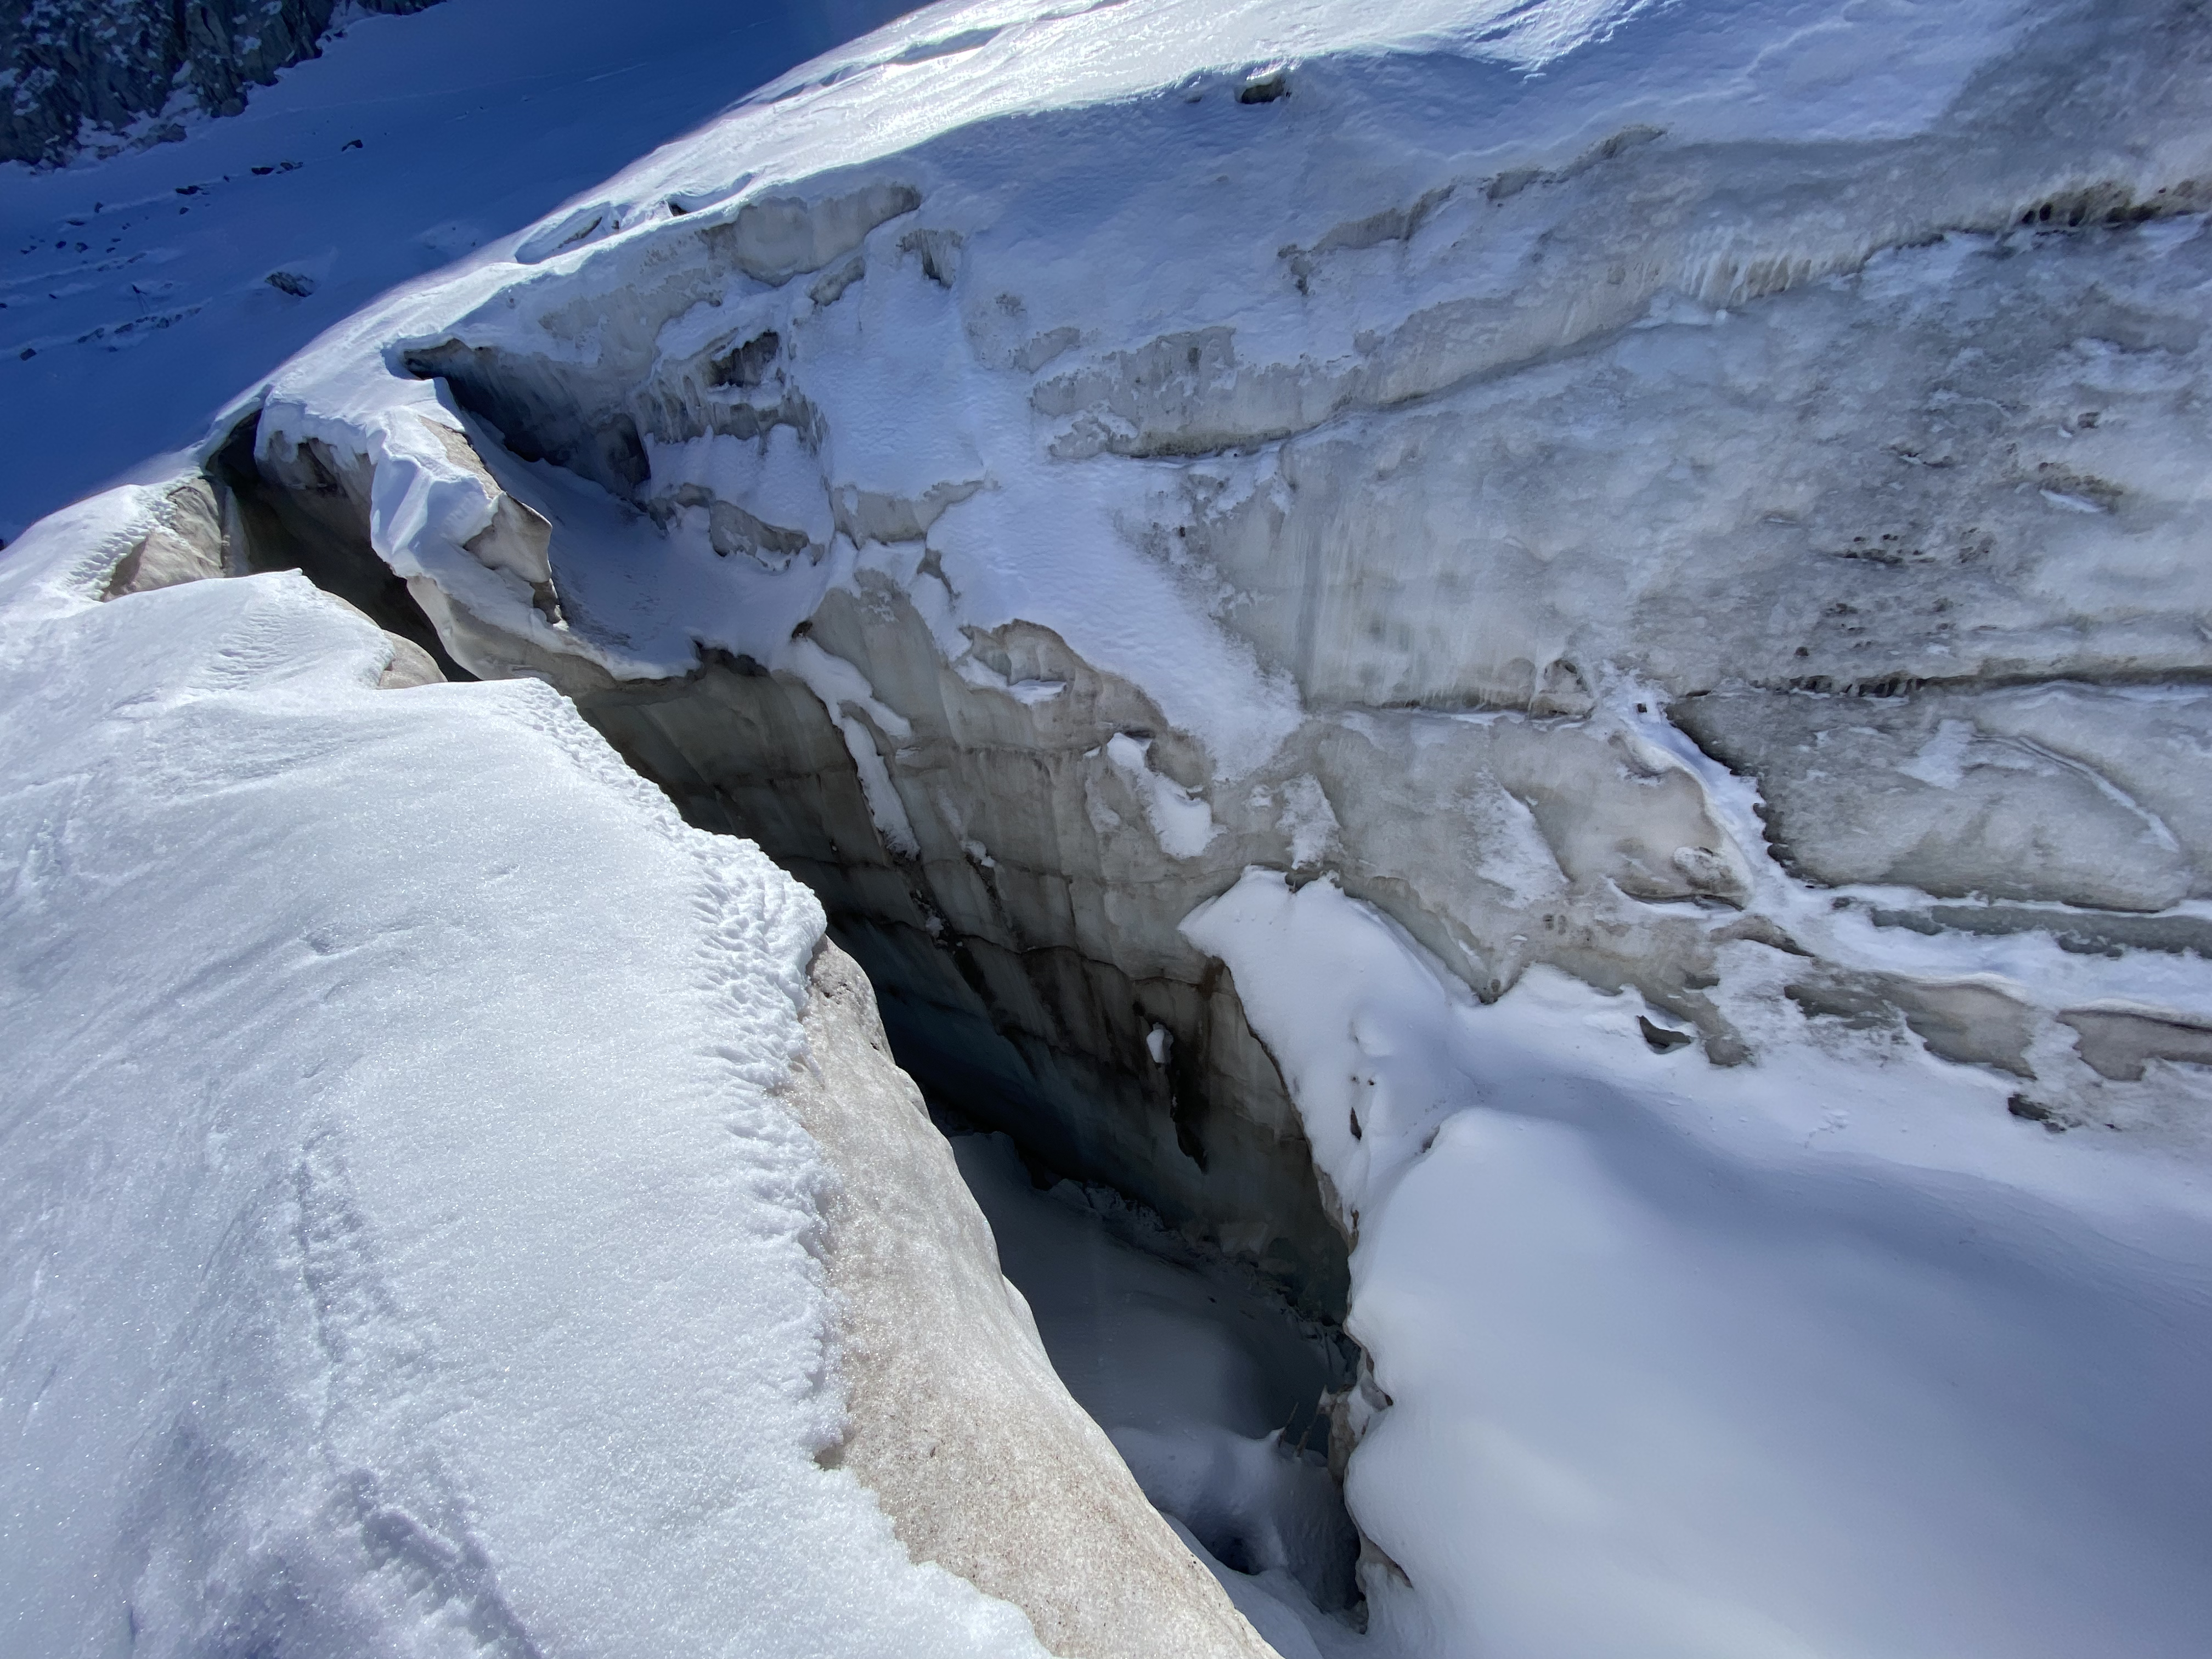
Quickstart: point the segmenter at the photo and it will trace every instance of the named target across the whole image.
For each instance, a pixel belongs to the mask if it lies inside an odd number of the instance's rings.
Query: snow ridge
[[[10,706],[0,837],[15,878],[0,895],[1,991],[10,1029],[35,1033],[0,1088],[9,1272],[0,1291],[0,1407],[14,1453],[0,1515],[0,1647],[61,1653],[113,1635],[156,1648],[416,1653],[690,1650],[898,1655],[1037,1651],[1022,1613],[906,1555],[866,1490],[815,1461],[844,1426],[818,1253],[823,1166],[775,1095],[794,1059],[820,906],[749,845],[690,830],[542,684],[372,690],[392,649],[383,635],[291,574],[199,582],[96,604],[112,562],[154,522],[156,490],[105,496],[10,550],[0,612],[0,691]]]

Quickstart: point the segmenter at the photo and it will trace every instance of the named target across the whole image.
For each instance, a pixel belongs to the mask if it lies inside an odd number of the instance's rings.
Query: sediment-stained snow
[[[1,1090],[0,1650],[46,1656],[132,1651],[318,1654],[1010,1654],[1038,1652],[1024,1615],[938,1568],[913,1565],[866,1489],[815,1461],[843,1425],[819,1261],[821,1157],[772,1095],[794,1060],[819,906],[748,843],[692,830],[546,687],[532,682],[373,690],[392,648],[382,634],[290,573],[207,581],[94,604],[154,499],[134,487],[50,519],[0,562],[0,1021],[11,1035]]]

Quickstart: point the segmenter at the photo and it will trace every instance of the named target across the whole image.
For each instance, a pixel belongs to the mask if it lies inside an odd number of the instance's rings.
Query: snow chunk
[[[849,715],[838,719],[837,725],[859,772],[872,820],[890,850],[901,857],[918,857],[921,848],[902,799],[871,732],[861,722]]]
[[[833,718],[841,718],[848,705],[863,711],[888,735],[901,741],[913,735],[910,723],[876,698],[872,686],[856,665],[824,650],[810,638],[803,636],[790,641],[778,659],[776,665],[795,675],[822,702]]]
[[[1024,706],[1032,707],[1054,700],[1066,690],[1066,682],[1057,680],[1028,679],[1012,681],[972,655],[961,657],[955,669],[963,681],[975,687],[1004,692]]]
[[[1121,733],[1112,738],[1104,747],[1107,758],[1135,789],[1161,848],[1174,857],[1187,859],[1198,857],[1218,832],[1207,803],[1150,766],[1151,741]]]
[[[812,691],[837,725],[857,769],[872,822],[890,851],[902,857],[917,857],[921,848],[902,800],[868,726],[845,711],[849,708],[865,712],[876,726],[895,742],[912,736],[911,724],[877,699],[866,678],[854,665],[823,649],[808,637],[790,641],[777,657],[777,666],[794,674]]]
[[[1291,840],[1291,858],[1293,867],[1304,868],[1316,864],[1336,846],[1340,826],[1319,781],[1310,774],[1303,775],[1285,784],[1279,823]]]

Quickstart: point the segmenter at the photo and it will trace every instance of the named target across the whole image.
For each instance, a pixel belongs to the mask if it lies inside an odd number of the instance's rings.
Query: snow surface
[[[1151,742],[1121,732],[1109,740],[1105,750],[1110,763],[1131,782],[1142,802],[1148,819],[1163,849],[1177,857],[1188,858],[1200,854],[1218,833],[1206,802],[1152,767],[1149,753]]]
[[[1486,1007],[1390,921],[1324,878],[1293,892],[1280,874],[1255,871],[1190,916],[1184,931],[1231,967],[1254,1027],[1282,1064],[1322,1168],[1358,1226],[1350,1331],[1370,1353],[1387,1408],[1371,1412],[1346,1485],[1352,1512],[1411,1583],[1367,1582],[1374,1631],[1401,1651],[1734,1659],[1809,1656],[2185,1659],[2212,1625],[2212,1425],[2202,1407],[2212,1362],[2212,1186],[2200,1170],[2115,1146],[2056,1144],[1999,1110],[1970,1109],[2004,1085],[1923,1054],[1828,1054],[1782,1030],[1758,1067],[1716,1068],[1696,1049],[1658,1055],[1634,1039],[1640,999],[1604,995],[1547,969]]]
[[[566,197],[696,124],[788,66],[897,14],[900,0],[753,0],[704,6],[696,0],[636,0],[613,9],[595,0],[447,0],[414,16],[359,16],[270,87],[252,88],[242,115],[191,120],[184,141],[50,171],[0,164],[0,541],[11,540],[40,516],[147,459],[196,441],[211,414],[323,331],[387,288],[416,280],[533,220]],[[307,279],[305,295],[270,285],[277,271]]]
[[[114,560],[146,527],[152,493],[131,486],[49,519],[0,562],[0,1020],[12,1035],[1,1091],[0,1652],[31,1656],[118,1653],[1009,1655],[1040,1652],[1020,1612],[935,1567],[913,1565],[866,1489],[814,1462],[843,1422],[819,1261],[821,1158],[773,1095],[794,1058],[820,907],[747,842],[690,830],[550,690],[532,681],[373,690],[391,647],[368,623],[289,574],[203,582],[94,604]]]

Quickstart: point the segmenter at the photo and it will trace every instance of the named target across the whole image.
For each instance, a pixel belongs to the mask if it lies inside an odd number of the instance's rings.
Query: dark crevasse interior
[[[1346,1650],[1365,1622],[1355,1573],[1360,1545],[1332,1466],[1328,1397],[1353,1382],[1358,1351],[1334,1325],[1304,1316],[1249,1268],[1189,1242],[1114,1191],[1060,1178],[1003,1134],[976,1132],[963,1118],[939,1109],[961,1170],[991,1224],[1003,1270],[1028,1301],[1048,1352],[1067,1389],[1108,1434],[1156,1506],[1187,1534],[1255,1626],[1285,1656]]]
[[[869,973],[900,1063],[924,1086],[1071,1176],[1130,1194],[1181,1229],[1248,1260],[1314,1315],[1341,1320],[1348,1288],[1346,1241],[1331,1217],[1279,1071],[1249,1026],[1231,976],[1174,936],[1174,921],[1206,894],[1162,885],[1135,891],[1094,866],[1096,836],[1087,824],[1006,824],[1036,804],[1075,793],[1066,779],[1103,738],[1085,731],[1042,748],[961,727],[969,709],[929,684],[902,689],[897,702],[954,781],[955,801],[994,855],[899,855],[883,845],[845,738],[811,690],[744,660],[716,657],[685,679],[612,686],[578,696],[582,713],[639,771],[661,786],[695,825],[748,836],[820,896],[836,939]],[[865,661],[876,621],[833,593],[814,632],[835,653]],[[1077,681],[1081,666],[1053,654],[1048,677]],[[1137,722],[1109,715],[1096,723],[1107,736]]]
[[[883,844],[845,737],[811,690],[747,659],[713,652],[682,678],[568,687],[581,714],[697,828],[748,837],[821,898],[835,939],[869,974],[899,1061],[922,1085],[1072,1176],[1129,1194],[1176,1228],[1247,1261],[1313,1316],[1341,1322],[1348,1297],[1347,1246],[1274,1060],[1250,1029],[1231,975],[1176,936],[1176,921],[1214,890],[1177,872],[1133,878],[1101,861],[1096,831],[1059,809],[1105,737],[1158,726],[1158,714],[1129,689],[1099,677],[1042,629],[1000,643],[1030,673],[1068,683],[1065,713],[1049,727],[988,730],[959,684],[911,617],[884,617],[833,592],[811,626],[828,649],[908,679],[888,687],[947,781],[941,787],[997,856],[896,852]],[[242,547],[236,569],[295,568],[431,654],[449,678],[466,678],[407,589],[369,545],[367,507],[341,464],[302,445],[295,479],[278,487],[261,477],[250,418],[210,463]]]

